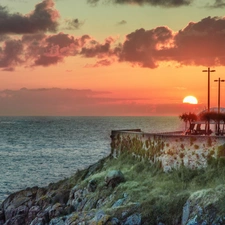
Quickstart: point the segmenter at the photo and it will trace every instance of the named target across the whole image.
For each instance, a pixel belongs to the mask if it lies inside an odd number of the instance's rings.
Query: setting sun
[[[198,101],[196,97],[192,96],[187,96],[183,99],[183,103],[196,104],[198,103]]]

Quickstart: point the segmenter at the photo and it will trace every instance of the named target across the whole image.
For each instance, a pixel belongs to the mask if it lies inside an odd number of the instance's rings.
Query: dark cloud
[[[129,63],[133,66],[134,65],[153,69],[158,67],[163,62],[174,62],[178,65],[215,66],[225,66],[225,18],[221,17],[207,17],[198,22],[191,22],[185,27],[176,33],[167,27],[157,27],[151,30],[139,29],[131,33],[126,35],[125,41],[119,43],[110,37],[101,43],[95,40],[88,35],[84,35],[80,37],[76,37],[72,35],[61,33],[51,35],[42,33],[26,34],[17,39],[11,39],[8,37],[1,42],[0,51],[0,68],[7,70],[15,69],[16,66],[48,66],[63,62],[65,57],[80,56],[87,58],[93,58],[97,61],[84,67],[93,67],[108,66],[115,62],[120,62]]]
[[[6,71],[9,68],[13,69],[12,68],[18,65],[20,65],[24,62],[23,53],[23,46],[22,41],[18,40],[10,40],[5,42],[5,46],[4,49],[1,49],[0,54],[0,67],[5,68]]]
[[[16,70],[12,67],[7,67],[9,68],[4,68],[3,71],[12,72]]]
[[[195,0],[87,0],[88,3],[92,5],[97,5],[98,2],[105,2],[117,4],[135,4],[142,5],[146,4],[154,6],[172,7],[177,7],[182,6],[189,5]]]
[[[115,61],[112,59],[105,59],[97,61],[95,64],[89,64],[85,65],[85,68],[93,68],[98,67],[109,66]]]
[[[191,22],[183,29],[178,32],[172,32],[168,27],[160,27],[150,30],[139,29],[127,35],[125,42],[120,44],[114,51],[118,57],[119,61],[132,63],[133,65],[137,65],[154,69],[162,62],[167,62],[172,61],[181,65],[214,66],[225,66],[225,18],[213,17],[208,17],[196,23]]]
[[[0,42],[2,42],[10,39],[11,38],[7,35],[1,35],[0,33]]]
[[[60,47],[60,48],[64,48],[69,46],[73,44],[79,45],[77,41],[78,40],[75,40],[73,36],[69,36],[68,34],[60,33],[59,34],[50,36],[46,38],[46,42],[50,45],[56,46],[56,45]]]
[[[97,4],[100,0],[87,0],[87,3],[91,4],[92,6],[96,6]]]
[[[37,66],[48,66],[53,64],[57,64],[59,62],[63,61],[63,58],[57,55],[58,56],[46,55],[42,55],[38,57],[35,61],[34,65]]]
[[[29,14],[28,15],[24,15],[17,13],[11,14],[6,7],[4,7],[0,6],[0,34],[18,34],[33,33],[42,31],[46,32],[47,31],[55,32],[57,28],[58,25],[57,20],[59,18],[59,14],[54,8],[54,4],[53,0],[43,0],[43,1],[35,6],[35,10]]]
[[[210,4],[209,7],[212,8],[224,8],[225,6],[225,1],[223,0],[215,0],[215,3],[214,4]]]
[[[80,50],[89,38],[90,37],[86,35],[76,39],[72,36],[63,33],[59,33],[59,34],[49,36],[39,42],[39,43],[35,49],[35,50],[39,52],[36,54],[32,54],[36,51],[29,51],[29,58],[30,56],[35,59],[34,66],[47,66],[51,65],[56,64],[63,61],[64,57],[73,56],[79,54]]]
[[[101,44],[98,42],[94,40],[93,40],[87,44],[89,45],[83,47],[80,53],[83,56],[88,58],[95,57],[99,57],[101,58],[105,56],[109,56],[111,51],[110,46],[111,48],[111,44],[115,41],[111,38],[109,38],[105,40],[105,43]]]
[[[126,40],[122,45],[120,50],[117,49],[118,54],[120,62],[121,61],[127,61],[131,63],[136,64],[143,67],[155,68],[158,66],[157,63],[157,59],[156,55],[158,50],[165,45],[167,45],[173,36],[171,30],[166,27],[157,27],[156,29],[148,30],[140,29],[126,36]]]
[[[59,34],[47,36],[45,35],[39,35],[41,36],[34,35],[34,39],[31,38],[31,35],[27,35],[23,37],[24,43],[27,47],[26,51],[28,60],[29,59],[33,59],[33,65],[31,66],[47,66],[56,64],[63,61],[64,58],[70,56],[74,56],[80,53],[80,49],[85,45],[86,41],[90,39],[89,35],[85,35],[79,38],[75,38],[75,37],[67,34],[61,33],[57,33]]]
[[[27,34],[22,36],[22,41],[28,43],[34,43],[42,40],[47,36],[43,33],[37,33],[35,34]]]
[[[86,89],[83,90],[71,89],[49,88],[31,89],[23,88],[19,90],[6,90],[0,91],[0,116],[42,116],[96,116],[131,115],[178,115],[184,111],[184,104],[166,104],[156,105],[144,102],[151,99],[135,98],[115,98],[110,95],[113,93],[105,92],[98,92]]]
[[[34,66],[47,66],[56,64],[63,61],[65,57],[74,56],[80,53],[83,46],[91,39],[88,35],[84,35],[80,37],[76,38],[68,34],[60,33],[53,35],[47,35],[43,33],[36,34],[27,34],[22,36],[20,40],[12,39],[6,40],[0,49],[0,68],[14,68],[17,66],[27,66],[25,67]]]
[[[87,0],[87,4],[88,3],[93,6],[97,6],[99,2],[100,3],[107,4],[105,3],[118,4],[130,4],[135,5],[133,4],[140,5],[147,5],[155,7],[164,7],[169,8],[176,7],[187,6],[192,5],[193,2],[197,2],[197,0]],[[211,8],[221,8],[225,7],[225,0],[214,0],[214,2],[206,2],[202,1],[202,7]]]
[[[70,20],[68,19],[64,22],[66,22],[66,26],[65,29],[70,30],[78,29],[85,24],[83,23],[85,22],[81,21],[77,20],[79,19],[74,19]]]
[[[127,24],[127,21],[123,20],[119,22],[118,21],[117,25],[122,25]]]
[[[181,64],[190,65],[207,65],[211,66],[220,65],[225,65],[225,18],[213,17],[207,17],[197,23],[190,22],[188,26],[181,30],[177,33],[174,39],[175,42],[175,46],[171,54],[171,58],[172,57]]]
[[[116,99],[112,99],[104,98],[104,95],[110,94],[107,92],[96,92],[91,90],[85,89],[84,90],[70,89],[51,88],[47,89],[46,88],[36,89],[31,89],[23,88],[19,90],[6,90],[0,91],[0,107],[4,110],[1,110],[0,115],[81,115],[87,111],[91,114],[93,105],[101,104],[108,101],[116,101]]]

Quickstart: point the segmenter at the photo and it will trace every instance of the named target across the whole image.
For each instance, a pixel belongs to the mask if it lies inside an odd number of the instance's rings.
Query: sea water
[[[51,183],[68,177],[77,171],[77,169],[82,169],[106,156],[110,154],[110,138],[111,130],[128,129],[134,129],[138,128],[145,132],[164,132],[182,130],[182,124],[178,117],[0,117],[0,202],[4,200],[10,193],[33,186],[45,186]]]

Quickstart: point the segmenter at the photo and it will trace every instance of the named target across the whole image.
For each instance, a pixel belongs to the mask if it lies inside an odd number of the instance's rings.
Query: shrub
[[[194,149],[199,149],[199,146],[195,144],[194,147]]]

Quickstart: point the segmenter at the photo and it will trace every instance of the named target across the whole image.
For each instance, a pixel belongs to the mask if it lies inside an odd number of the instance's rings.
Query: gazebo
[[[212,134],[217,135],[224,135],[225,133],[225,108],[220,108],[220,115],[224,115],[220,117],[219,118],[218,109],[217,107],[212,107],[214,108],[210,108],[210,111],[208,117],[210,119],[202,119],[202,115],[203,115],[209,111],[207,109],[202,111],[199,113],[198,114],[198,120],[191,122],[190,127],[185,133],[187,135],[208,135]],[[208,128],[209,125],[209,130]]]

